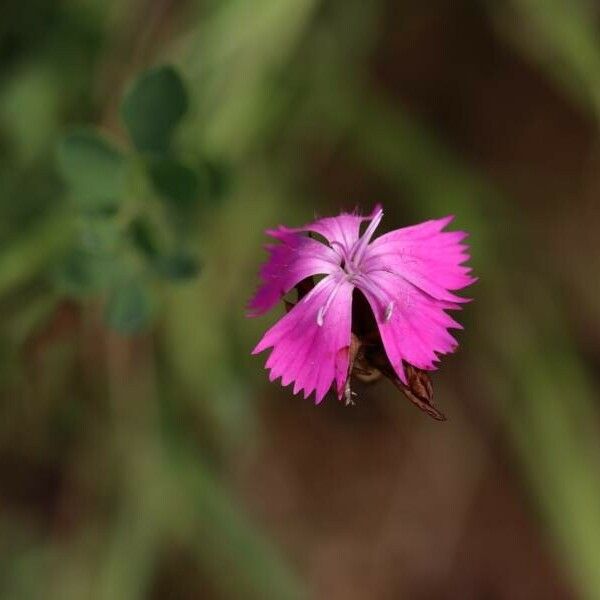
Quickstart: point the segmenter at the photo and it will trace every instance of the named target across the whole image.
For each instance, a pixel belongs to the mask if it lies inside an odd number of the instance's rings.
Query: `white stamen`
[[[317,325],[322,328],[325,316],[337,293],[340,287],[347,279],[342,279],[336,282],[336,283],[330,291],[328,296],[325,302],[319,309],[317,313]]]
[[[334,240],[329,242],[330,245],[333,250],[339,255],[341,259],[346,260],[346,249],[344,245],[340,242]]]
[[[361,260],[368,245],[383,216],[383,210],[379,209],[373,217],[369,225],[355,245],[351,256],[351,260],[354,264],[359,265]]]
[[[387,306],[385,310],[385,314],[384,316],[385,324],[389,322],[392,316],[394,307],[394,303],[392,300]]]
[[[353,279],[354,284],[362,291],[370,294],[378,301],[380,306],[386,305],[386,309],[389,304],[393,304],[393,301],[386,304],[388,297],[384,295],[368,276],[361,274],[359,275],[355,275]]]
[[[317,324],[319,327],[323,327],[325,308],[326,310],[326,305],[322,305],[319,309],[317,315]]]

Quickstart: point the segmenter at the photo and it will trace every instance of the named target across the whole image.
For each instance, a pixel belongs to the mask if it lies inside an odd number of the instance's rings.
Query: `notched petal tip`
[[[316,405],[321,402],[334,381],[339,380],[340,374],[348,366],[340,364],[343,357],[339,352],[340,348],[348,347],[350,336],[351,318],[352,286],[347,280],[329,276],[322,280],[267,332],[254,350],[254,354],[273,347],[265,366],[270,370],[269,379],[275,379],[282,376],[282,386],[294,382],[294,395],[302,391],[306,399],[314,392]],[[320,323],[316,316],[320,314]]]
[[[461,243],[468,235],[463,231],[441,231],[456,218],[451,215],[390,232],[374,239],[373,233],[383,214],[383,207],[377,203],[368,217],[345,213],[337,217],[327,217],[293,230],[281,226],[266,233],[282,242],[266,247],[272,258],[261,272],[263,294],[255,296],[247,307],[247,317],[260,316],[288,290],[288,281],[281,276],[290,272],[290,261],[300,249],[305,249],[307,274],[325,274],[325,278],[265,335],[251,353],[257,354],[268,348],[272,350],[266,365],[271,381],[281,378],[283,387],[294,382],[293,394],[303,393],[305,400],[314,394],[314,405],[320,404],[332,385],[340,401],[348,391],[348,379],[352,361],[348,337],[352,335],[350,325],[353,287],[358,287],[368,300],[375,316],[390,369],[395,366],[395,380],[413,395],[412,401],[436,420],[445,420],[445,416],[433,404],[431,395],[417,393],[403,365],[420,371],[436,369],[441,355],[455,351],[459,346],[448,330],[463,328],[445,312],[459,309],[473,299],[458,296],[453,293],[477,282],[478,278],[471,275],[471,268],[463,265],[470,257],[468,244]],[[341,280],[335,275],[352,259],[352,278]],[[326,244],[301,234],[315,232],[327,240]],[[344,303],[338,304],[338,286],[346,290]],[[302,240],[309,240],[320,248],[304,246]],[[360,225],[365,221],[371,221],[360,236]],[[293,272],[296,279],[304,272],[298,268]],[[316,272],[314,260],[320,261]]]
[[[314,402],[315,406],[321,405],[326,395],[329,390],[328,390],[321,394],[315,394]]]
[[[444,229],[446,227],[455,220],[456,216],[452,214],[449,214],[437,220],[440,225],[440,230]]]

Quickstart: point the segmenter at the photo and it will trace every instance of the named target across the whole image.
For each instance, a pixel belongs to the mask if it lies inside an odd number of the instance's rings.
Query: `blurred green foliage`
[[[314,179],[315,163],[340,155],[390,189],[389,211],[399,222],[453,212],[460,227],[472,232],[474,264],[482,281],[466,314],[470,367],[479,369],[483,396],[490,397],[516,463],[583,598],[600,596],[600,484],[597,445],[597,384],[574,346],[552,278],[540,276],[526,246],[526,228],[509,196],[441,140],[441,136],[371,82],[370,62],[385,15],[385,2],[286,0],[160,3],[31,0],[27,6],[8,0],[0,27],[0,303],[0,345],[3,416],[0,427],[0,453],[8,457],[2,484],[9,485],[19,469],[44,472],[61,491],[44,490],[43,503],[54,506],[52,519],[36,508],[22,511],[9,491],[0,513],[0,596],[8,598],[139,598],[152,595],[164,554],[183,547],[203,582],[188,581],[193,596],[278,599],[309,597],[306,584],[233,495],[228,460],[251,449],[260,437],[258,389],[265,376],[247,354],[265,324],[244,321],[243,306],[253,287],[264,227],[310,219],[313,213],[339,210]],[[582,110],[598,113],[600,47],[588,4],[579,0],[518,0],[485,6],[499,38],[511,44]],[[521,273],[527,289],[517,294]]]
[[[134,145],[138,151],[145,152],[163,154],[168,150],[174,128],[187,111],[188,107],[187,93],[179,75],[172,67],[160,67],[151,70],[140,76],[125,96],[121,109],[123,120],[126,125]]]
[[[58,270],[58,279],[61,289],[76,296],[107,293],[106,323],[119,332],[129,334],[139,332],[148,326],[154,313],[153,285],[159,280],[180,281],[198,275],[199,261],[190,248],[190,225],[202,204],[220,195],[210,188],[204,168],[193,169],[182,162],[177,151],[171,148],[171,140],[178,124],[188,110],[188,97],[184,82],[173,67],[163,66],[146,70],[131,84],[121,104],[121,116],[133,145],[131,150],[120,149],[101,132],[88,129],[74,130],[63,137],[58,146],[58,167],[67,185],[72,202],[78,210],[79,235],[71,252]]]
[[[90,212],[114,211],[118,206],[123,189],[125,176],[125,159],[119,150],[107,140],[91,131],[76,131],[66,136],[60,143],[58,154],[58,161],[60,170],[65,180],[71,188],[75,201],[79,203],[84,211]]]

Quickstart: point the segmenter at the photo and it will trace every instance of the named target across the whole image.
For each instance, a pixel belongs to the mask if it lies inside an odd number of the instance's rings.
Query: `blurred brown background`
[[[0,25],[0,409],[0,595],[4,598],[170,598],[461,599],[600,598],[600,467],[599,440],[600,293],[598,117],[600,113],[600,5],[582,0],[441,1],[275,0],[80,0],[9,2]],[[440,425],[417,411],[386,382],[360,388],[357,406],[347,408],[330,396],[319,407],[268,381],[263,357],[248,354],[262,333],[284,310],[256,320],[245,319],[244,306],[256,284],[265,228],[282,223],[291,226],[345,209],[369,210],[378,201],[385,207],[384,229],[454,213],[457,227],[471,232],[472,263],[480,280],[468,293],[475,300],[460,314],[459,353],[445,358],[433,378],[437,402],[450,420]],[[163,191],[152,170],[157,158],[138,147],[121,101],[140,71],[159,64],[174,65],[190,96],[169,152],[200,181],[189,195]],[[127,155],[127,185],[116,209],[82,212],[57,167],[56,148],[67,133],[80,126],[99,128]],[[140,217],[149,218],[165,244],[184,237],[203,265],[171,277],[142,265],[128,237]],[[101,241],[101,269],[97,252],[74,273],[70,256],[91,238]],[[135,294],[119,295],[106,283],[118,272],[136,280]]]

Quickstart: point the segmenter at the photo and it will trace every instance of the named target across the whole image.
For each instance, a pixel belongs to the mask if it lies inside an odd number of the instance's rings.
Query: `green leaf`
[[[186,280],[197,275],[200,269],[200,262],[196,257],[180,249],[169,251],[164,248],[168,244],[159,238],[159,232],[148,219],[139,216],[130,225],[128,233],[134,246],[146,260],[149,267],[153,269],[155,273],[164,279],[174,281]]]
[[[164,153],[168,148],[173,130],[187,110],[188,106],[188,99],[186,90],[183,82],[176,70],[170,66],[161,66],[146,71],[136,80],[126,94],[121,107],[121,115],[136,148],[141,152]]]
[[[142,217],[138,217],[131,222],[129,229],[130,238],[136,248],[147,258],[154,259],[159,255],[160,249],[157,232],[153,228],[151,223],[146,219]]]
[[[131,280],[120,284],[113,289],[106,306],[105,317],[107,324],[117,331],[124,334],[133,334],[142,331],[150,322],[153,311],[153,303],[150,290],[140,282],[135,280]]]
[[[113,209],[117,206],[122,193],[125,177],[125,160],[122,154],[111,142],[101,135],[91,130],[79,130],[66,135],[59,144],[58,153],[58,167],[65,180],[71,188],[75,200],[81,204],[82,208],[101,211]]]
[[[79,243],[83,249],[92,254],[99,256],[113,256],[118,252],[120,244],[122,240],[122,235],[118,224],[116,220],[104,215],[85,215],[80,221]]]
[[[187,207],[193,205],[198,199],[200,188],[199,176],[190,168],[173,159],[160,159],[151,161],[148,166],[150,178],[157,192],[164,198],[171,201],[175,204],[182,207]]]
[[[108,257],[95,255],[80,248],[73,250],[55,272],[55,280],[58,287],[68,295],[80,297],[97,293],[109,287],[112,281],[114,270],[114,261]]]
[[[103,291],[111,286],[122,267],[122,263],[120,250],[122,239],[121,233],[114,219],[87,215],[78,220],[78,226],[74,246],[55,271],[57,286],[69,295],[82,296]]]
[[[156,262],[156,268],[159,274],[166,279],[180,281],[195,277],[199,272],[201,267],[200,262],[197,258],[189,254],[180,252],[173,254],[160,257]]]

